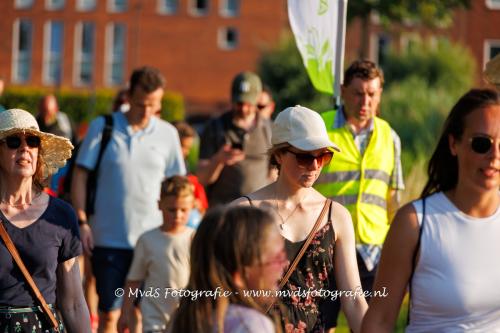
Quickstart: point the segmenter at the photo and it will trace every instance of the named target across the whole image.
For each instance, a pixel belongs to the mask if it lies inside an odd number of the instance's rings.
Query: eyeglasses
[[[270,105],[264,104],[257,104],[257,109],[260,110],[264,109]]]
[[[288,152],[294,155],[297,162],[299,166],[303,167],[307,167],[311,165],[316,161],[319,165],[323,166],[329,164],[333,156],[333,152],[330,151],[324,152],[318,155],[314,155],[309,153],[298,153],[288,149],[286,149],[286,152]]]
[[[281,266],[288,265],[289,263],[289,261],[287,257],[285,252],[283,250],[283,253],[277,258],[270,260],[269,261],[260,263],[259,266],[269,266],[274,265]]]
[[[495,141],[491,138],[486,136],[482,136],[478,135],[471,138],[469,140],[471,147],[472,151],[473,151],[478,154],[485,154],[489,152],[490,152],[493,147]]]
[[[22,142],[22,136],[14,135],[10,135],[12,136],[8,136],[0,141],[5,142],[8,148],[11,149],[17,149],[21,146]],[[27,135],[23,137],[27,145],[31,148],[39,148],[41,144],[41,138],[35,135]]]

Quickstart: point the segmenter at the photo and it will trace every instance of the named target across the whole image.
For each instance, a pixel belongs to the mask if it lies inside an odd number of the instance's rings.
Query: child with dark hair
[[[179,300],[174,297],[164,297],[165,288],[179,289],[185,287],[188,281],[189,273],[189,249],[194,231],[186,226],[189,215],[194,203],[193,186],[185,176],[173,176],[163,182],[161,188],[161,194],[158,206],[163,216],[163,225],[140,236],[134,251],[134,255],[131,267],[128,273],[121,315],[118,324],[118,331],[123,333],[128,326],[138,292],[143,285],[143,295],[140,304],[142,318],[143,332],[165,332],[171,315],[177,307]]]

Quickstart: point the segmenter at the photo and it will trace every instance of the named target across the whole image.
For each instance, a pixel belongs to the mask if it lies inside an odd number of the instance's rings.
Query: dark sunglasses
[[[1,141],[6,143],[7,147],[11,149],[17,149],[21,146],[22,142],[22,136],[13,135],[11,136],[7,136],[5,139],[1,140]],[[31,148],[39,148],[41,144],[41,140],[40,137],[33,135],[27,135],[23,137],[27,145]]]
[[[299,166],[303,167],[307,167],[311,165],[316,161],[317,161],[318,165],[319,165],[323,166],[329,164],[333,156],[333,152],[329,151],[328,152],[324,152],[318,155],[314,155],[309,153],[300,153],[292,151],[293,150],[286,149],[286,152],[288,152],[294,155],[297,162]]]
[[[492,138],[485,136],[475,136],[469,139],[469,141],[471,146],[472,151],[473,151],[478,154],[485,154],[491,151],[492,148],[494,144],[494,140]]]

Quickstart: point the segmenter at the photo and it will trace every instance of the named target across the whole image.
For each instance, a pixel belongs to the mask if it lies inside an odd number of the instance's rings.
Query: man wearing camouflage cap
[[[234,78],[231,87],[231,94],[232,106],[231,110],[209,121],[201,136],[199,161],[197,174],[201,183],[206,187],[209,204],[213,205],[227,203],[245,194],[250,193],[269,183],[267,150],[270,145],[270,121],[259,117],[257,111],[257,102],[262,90],[262,84],[260,78],[253,72],[241,72]]]

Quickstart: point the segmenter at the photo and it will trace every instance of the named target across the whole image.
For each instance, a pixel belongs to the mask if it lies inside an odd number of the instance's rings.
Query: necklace
[[[275,204],[273,208],[277,213],[281,220],[281,223],[279,224],[280,230],[282,230],[283,232],[286,223],[289,219],[297,210],[301,205],[302,207],[302,202],[306,199],[308,194],[307,194],[300,200],[295,204],[295,206],[289,215],[285,218],[281,215],[278,202],[276,188],[275,191],[275,199],[274,197]]]

